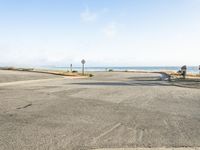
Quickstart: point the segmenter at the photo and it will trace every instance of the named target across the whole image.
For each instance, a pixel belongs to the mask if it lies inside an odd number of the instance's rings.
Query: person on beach
[[[185,65],[181,67],[181,74],[185,80],[186,76],[187,66]]]

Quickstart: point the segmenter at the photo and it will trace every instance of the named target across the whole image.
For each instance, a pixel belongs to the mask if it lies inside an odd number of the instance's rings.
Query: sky
[[[200,65],[200,0],[0,0],[0,66],[68,66],[72,64],[80,67],[82,58],[86,60],[86,65],[94,67],[97,66],[179,66],[184,64],[193,66]]]

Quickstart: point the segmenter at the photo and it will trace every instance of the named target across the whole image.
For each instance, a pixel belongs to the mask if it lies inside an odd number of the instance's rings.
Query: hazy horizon
[[[182,66],[180,65],[196,66],[200,65],[199,57],[200,57],[200,0],[168,0],[164,1],[158,0],[103,0],[99,1],[85,0],[77,0],[73,1],[67,0],[60,0],[56,1],[50,0],[43,0],[42,2],[38,0],[32,1],[18,0],[20,1],[10,0],[5,1],[0,1],[0,17],[1,21],[0,28],[0,66],[28,66],[32,67],[49,66],[69,66],[69,64],[74,64],[74,66],[80,66],[81,59],[86,59],[86,65],[90,67],[119,66],[129,67],[130,66]]]

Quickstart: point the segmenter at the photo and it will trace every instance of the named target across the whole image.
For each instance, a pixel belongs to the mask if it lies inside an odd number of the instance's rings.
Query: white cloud
[[[96,20],[97,16],[97,14],[93,12],[90,11],[88,7],[86,7],[86,9],[82,12],[80,14],[81,20],[88,22]]]
[[[112,38],[116,36],[117,34],[117,28],[116,23],[111,23],[107,25],[103,30],[104,33],[107,37]]]

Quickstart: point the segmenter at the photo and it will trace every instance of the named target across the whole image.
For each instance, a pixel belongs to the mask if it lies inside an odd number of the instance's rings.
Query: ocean
[[[134,67],[87,67],[86,65],[85,70],[86,72],[93,71],[106,71],[110,69],[112,69],[114,71],[173,71],[178,72],[176,71],[180,70],[181,66],[165,66],[167,67],[161,66],[160,67],[156,66],[157,67],[150,66],[140,67],[142,66]],[[197,66],[189,66],[188,65],[187,70],[188,73],[199,74],[199,67]],[[70,70],[70,67],[45,67],[45,69],[56,70]],[[83,69],[80,67],[73,67],[73,70],[80,71]]]

